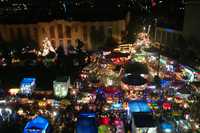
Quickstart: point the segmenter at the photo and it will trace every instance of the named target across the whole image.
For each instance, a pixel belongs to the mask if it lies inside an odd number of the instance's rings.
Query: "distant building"
[[[158,42],[162,45],[165,46],[172,42],[177,40],[177,39],[183,35],[182,31],[175,30],[173,29],[158,27],[156,27],[155,30],[154,37],[154,41]]]
[[[84,46],[85,49],[91,49],[102,46],[106,42],[108,38],[113,38],[116,42],[120,43],[122,40],[122,34],[126,29],[126,19],[124,18],[125,19],[102,21],[72,21],[60,20],[56,20],[49,22],[40,22],[33,24],[0,24],[0,41],[13,42],[13,43],[17,40],[31,41],[35,41],[39,46],[40,47],[42,47],[42,43],[45,38],[48,37],[53,47],[58,47],[62,44],[65,48],[69,45],[75,46],[75,48],[77,44],[77,40],[81,40],[85,45]]]
[[[198,0],[186,0],[185,5],[185,11],[184,26],[184,30],[183,28],[184,35],[186,39],[195,39],[200,42],[200,34],[199,30],[200,22],[200,1]]]

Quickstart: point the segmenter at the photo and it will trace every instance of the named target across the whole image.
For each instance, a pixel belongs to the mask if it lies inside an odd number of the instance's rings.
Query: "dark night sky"
[[[183,22],[184,11],[179,8],[183,7],[182,0],[156,0],[157,2],[156,6],[152,8],[151,0],[72,0],[14,0],[1,0],[0,5],[0,23],[32,23],[40,21],[48,21],[56,19],[79,20],[101,20],[118,19],[124,17],[127,12],[130,11],[132,12],[132,15],[137,16],[144,18],[152,18],[157,17],[161,19],[161,24],[170,23],[167,25],[179,25]],[[175,24],[170,24],[171,22],[175,22]]]

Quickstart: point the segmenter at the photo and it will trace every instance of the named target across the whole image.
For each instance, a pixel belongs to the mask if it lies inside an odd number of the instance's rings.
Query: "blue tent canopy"
[[[23,78],[20,84],[21,93],[26,94],[31,94],[33,89],[35,89],[36,83],[36,79],[31,77],[27,77],[29,78]]]
[[[23,78],[23,81],[22,79],[21,84],[28,84],[35,83],[36,79],[34,78]]]
[[[76,128],[76,133],[98,133],[98,129],[96,123],[95,116],[97,116],[93,113],[81,113],[79,116],[79,117]]]
[[[20,88],[23,89],[21,88],[25,89],[27,86],[32,87],[35,85],[36,85],[36,80],[37,79],[33,78],[29,77],[31,78],[23,78],[20,84]]]
[[[170,123],[169,122],[164,122],[166,123],[162,123],[160,126],[162,132],[164,132],[169,133],[174,132],[174,126]]]
[[[114,103],[111,105],[111,109],[116,110],[124,108],[122,107],[122,103]]]
[[[103,94],[104,92],[103,88],[97,88],[96,91],[97,94]]]
[[[81,112],[79,115],[79,117],[91,117],[95,118],[96,117],[96,113],[90,112]]]
[[[147,103],[148,102],[137,100],[132,100],[134,101],[129,101],[128,105],[129,109],[129,110],[131,113],[144,112],[151,112],[151,110]]]
[[[96,123],[96,118],[95,120],[96,116],[96,113],[88,112],[83,112],[79,114],[78,122],[77,123],[76,128],[76,132],[79,133],[98,133],[98,129]]]
[[[27,122],[27,123],[24,129],[24,133],[46,133],[47,129],[49,125],[49,124],[48,120],[41,116],[38,116],[33,119]]]
[[[166,87],[170,85],[171,81],[170,80],[162,79],[164,80],[160,80],[160,84],[162,87]]]

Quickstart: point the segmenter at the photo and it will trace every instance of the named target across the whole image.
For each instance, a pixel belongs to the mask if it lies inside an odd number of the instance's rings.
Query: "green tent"
[[[111,133],[110,127],[106,125],[100,125],[98,128],[98,133]]]

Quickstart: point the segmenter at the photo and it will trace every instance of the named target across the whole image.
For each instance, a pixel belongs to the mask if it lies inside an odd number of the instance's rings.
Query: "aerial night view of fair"
[[[0,133],[200,133],[200,27],[200,0],[0,0]]]

